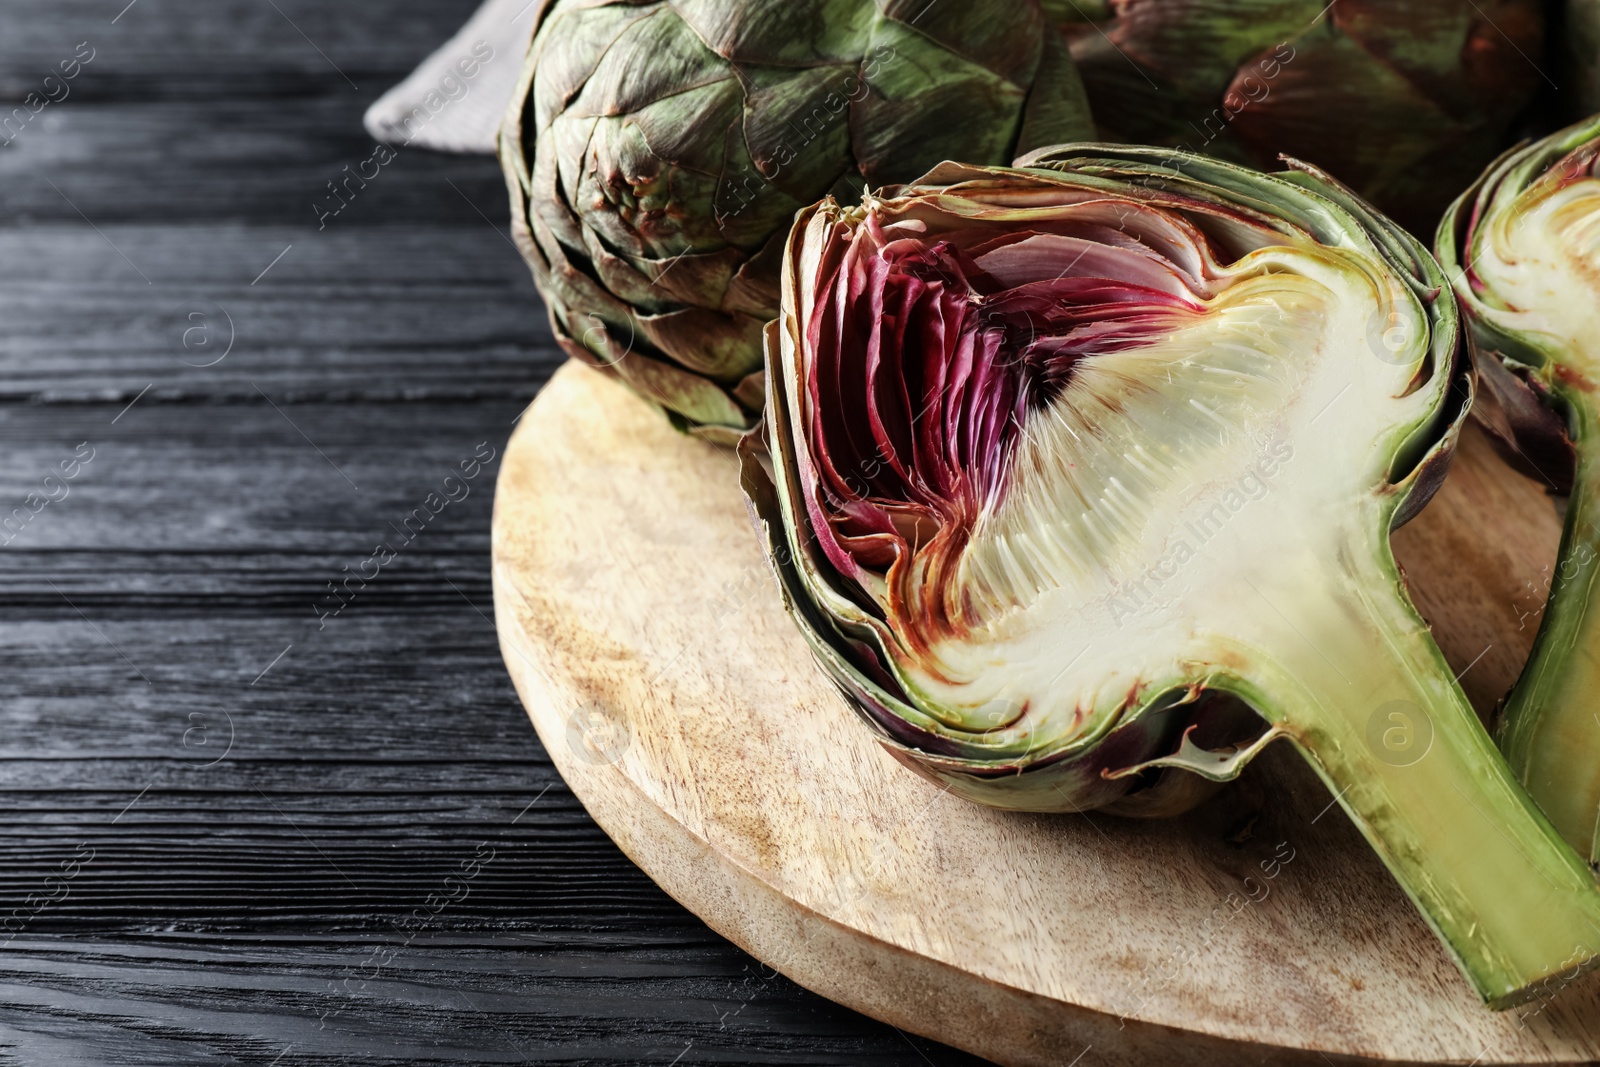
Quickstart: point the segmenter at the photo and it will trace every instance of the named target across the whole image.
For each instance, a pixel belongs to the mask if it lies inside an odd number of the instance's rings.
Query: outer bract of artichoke
[[[1600,111],[1600,0],[1569,0],[1565,5],[1563,22],[1561,26],[1564,66],[1561,92],[1562,102],[1568,118],[1588,115]]]
[[[678,425],[726,441],[749,426],[761,403],[761,328],[777,310],[779,253],[794,212],[831,192],[856,197],[864,186],[908,180],[945,157],[1002,164],[1027,147],[1083,138],[1092,132],[1081,87],[1062,39],[1046,20],[1037,0],[998,0],[980,4],[910,0],[544,0],[521,83],[501,135],[501,156],[511,193],[514,236],[548,305],[557,337],[569,354],[612,372],[667,411]]]
[[[1068,27],[1101,135],[1118,141],[1177,146],[1259,167],[1273,168],[1280,152],[1320,165],[1419,234],[1428,234],[1450,199],[1506,144],[1509,123],[1545,81],[1533,63],[1541,58],[1541,0],[1194,0],[1053,0],[1051,7]]]
[[[1465,311],[1470,335],[1482,359],[1489,403],[1475,412],[1511,459],[1559,491],[1570,491],[1563,538],[1543,619],[1529,661],[1503,708],[1498,735],[1509,762],[1566,839],[1600,866],[1600,722],[1594,714],[1600,683],[1600,358],[1600,115],[1504,155],[1454,204],[1440,225],[1436,247]]]
[[[1506,1007],[1540,981],[1600,955],[1600,894],[1588,869],[1531,803],[1481,726],[1407,596],[1389,547],[1389,531],[1423,502],[1441,477],[1471,396],[1470,373],[1443,275],[1424,247],[1311,167],[1271,176],[1190,153],[1081,144],[1030,155],[1018,169],[944,163],[919,181],[845,206],[831,199],[799,215],[786,247],[781,316],[768,327],[767,469],[756,447],[744,448],[745,483],[787,604],[820,663],[887,747],[903,760],[969,799],[1020,810],[1071,811],[1139,801],[1138,785],[1174,770],[1227,781],[1274,737],[1292,740],[1369,839],[1487,1002]],[[1239,701],[1259,715],[1253,734],[1230,732]]]

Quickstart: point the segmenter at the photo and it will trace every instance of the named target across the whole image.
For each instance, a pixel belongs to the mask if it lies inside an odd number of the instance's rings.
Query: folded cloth
[[[448,42],[426,58],[409,76],[378,99],[364,115],[365,129],[381,143],[467,154],[494,154],[496,132],[516,87],[537,16],[547,0],[487,0]]]

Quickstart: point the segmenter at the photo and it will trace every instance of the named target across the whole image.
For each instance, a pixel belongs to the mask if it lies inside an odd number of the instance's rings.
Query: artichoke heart
[[[1441,479],[1471,395],[1470,369],[1443,276],[1425,248],[1311,167],[1271,176],[1176,150],[1077,145],[1034,152],[1012,169],[944,163],[915,183],[870,194],[859,206],[826,201],[798,215],[786,249],[781,317],[767,327],[767,464],[748,440],[744,479],[789,607],[818,659],[885,744],[904,762],[974,801],[1023,810],[1068,811],[1123,805],[1164,813],[1175,805],[1138,802],[1177,772],[1227,780],[1275,736],[1295,743],[1367,837],[1488,1003],[1509,1006],[1545,977],[1600,954],[1600,895],[1587,868],[1530,802],[1489,740],[1406,594],[1389,547],[1389,531],[1418,509]]]

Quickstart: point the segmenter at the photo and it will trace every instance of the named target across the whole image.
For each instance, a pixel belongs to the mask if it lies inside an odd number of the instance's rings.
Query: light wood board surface
[[[521,420],[501,467],[493,531],[495,610],[505,659],[534,725],[568,783],[602,826],[649,875],[714,928],[799,983],[881,1020],[1009,1064],[1187,1064],[1396,1062],[1473,1064],[1578,1063],[1600,1058],[1600,979],[1592,975],[1512,1013],[1484,1010],[1376,858],[1292,749],[1276,745],[1233,786],[1185,817],[1164,821],[1004,813],[959,801],[901,766],[881,749],[821,674],[785,613],[746,514],[733,453],[683,436],[620,386],[581,366],[561,369]],[[1479,710],[1488,710],[1514,679],[1531,641],[1559,534],[1556,507],[1540,487],[1507,470],[1470,428],[1450,478],[1432,506],[1394,538],[1417,600]]]

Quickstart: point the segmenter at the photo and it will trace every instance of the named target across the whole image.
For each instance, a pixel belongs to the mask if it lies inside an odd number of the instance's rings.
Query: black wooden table
[[[405,150],[319,231],[327,184],[373,155],[361,112],[469,15],[473,0],[0,0],[0,305],[0,779],[6,807],[0,834],[0,1063],[954,1063],[974,1061],[832,1005],[764,969],[667,898],[610,843],[559,780],[520,709],[497,653],[487,566],[495,460],[462,480],[460,464],[502,452],[512,422],[559,360],[526,272],[505,233],[505,190],[494,162]]]

